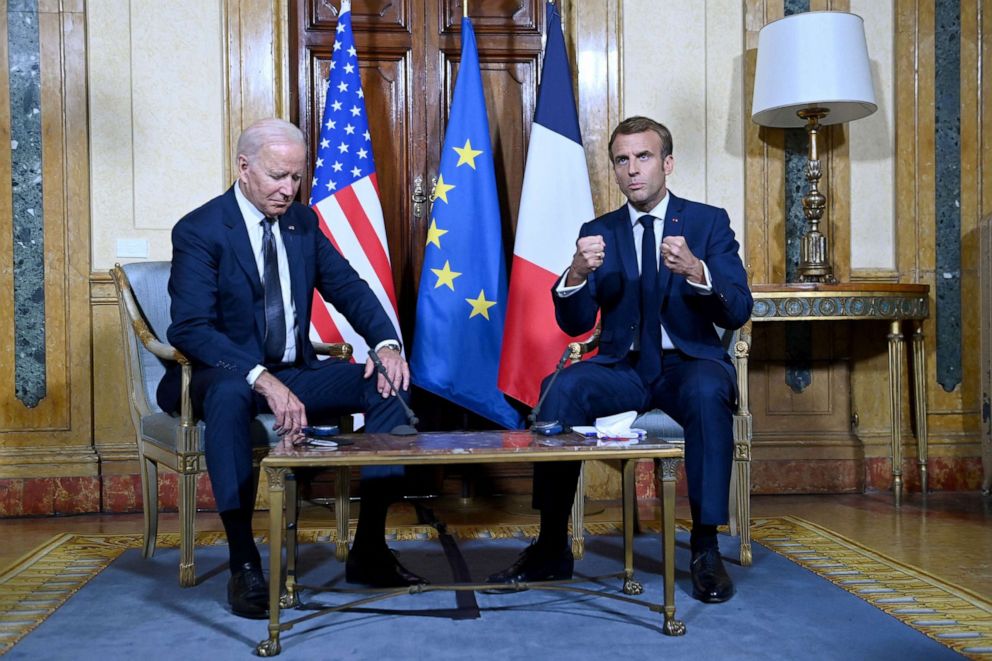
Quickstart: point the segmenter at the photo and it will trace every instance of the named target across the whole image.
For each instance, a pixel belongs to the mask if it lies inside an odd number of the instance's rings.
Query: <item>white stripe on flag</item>
[[[539,124],[533,123],[523,183],[514,254],[523,258],[555,274],[560,274],[570,264],[574,251],[574,242],[581,225],[594,217],[587,167],[582,146]]]

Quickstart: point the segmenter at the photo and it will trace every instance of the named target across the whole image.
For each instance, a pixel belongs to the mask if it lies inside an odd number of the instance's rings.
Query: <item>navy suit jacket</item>
[[[173,258],[169,283],[172,322],[167,333],[169,341],[193,361],[194,368],[213,367],[229,370],[244,378],[253,367],[264,362],[264,293],[245,223],[232,188],[183,217],[172,231]],[[286,250],[297,322],[296,343],[299,360],[307,366],[318,360],[308,337],[314,289],[348,319],[353,328],[373,346],[386,339],[396,339],[396,331],[371,289],[320,230],[315,212],[300,203],[294,203],[279,220],[281,236]],[[159,385],[159,405],[178,401],[178,365]],[[175,411],[176,406],[162,408]]]
[[[664,223],[664,236],[683,236],[694,255],[705,262],[711,277],[712,293],[704,294],[688,283],[684,276],[674,274],[662,265],[659,269],[659,291],[662,295],[661,314],[663,324],[675,347],[688,356],[719,361],[734,369],[713,325],[733,331],[748,322],[753,304],[745,270],[739,256],[739,249],[725,209],[682,199],[669,192],[670,198]],[[561,277],[552,290],[558,324],[569,335],[580,335],[590,331],[595,325],[597,312],[601,312],[601,330],[598,355],[590,360],[612,364],[626,357],[635,338],[639,336],[640,298],[639,256],[636,251],[628,207],[624,206],[584,224],[579,236],[602,235],[606,244],[603,266],[590,274],[585,287],[568,297],[560,297],[555,292]]]

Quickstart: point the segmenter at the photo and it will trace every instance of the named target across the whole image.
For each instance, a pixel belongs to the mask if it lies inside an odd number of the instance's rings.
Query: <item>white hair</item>
[[[301,145],[306,149],[306,141],[303,133],[298,127],[287,121],[277,118],[270,118],[257,121],[242,132],[237,143],[237,154],[252,160],[266,144],[279,143],[293,143]]]

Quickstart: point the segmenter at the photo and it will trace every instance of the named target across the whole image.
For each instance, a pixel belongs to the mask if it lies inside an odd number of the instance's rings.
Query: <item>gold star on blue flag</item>
[[[502,242],[501,221],[487,115],[474,32],[469,18],[462,18],[462,52],[441,159],[439,177],[433,198],[431,230],[427,238],[416,311],[416,326],[410,360],[413,384],[443,397],[506,428],[521,428],[522,418],[496,386],[506,310],[507,280]]]

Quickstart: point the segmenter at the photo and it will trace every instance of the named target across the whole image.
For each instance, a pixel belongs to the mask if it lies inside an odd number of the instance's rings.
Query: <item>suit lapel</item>
[[[300,226],[292,211],[292,205],[289,211],[280,218],[280,231],[286,252],[290,275],[292,296],[298,320],[309,322],[306,312],[309,308],[311,292],[306,291],[306,278],[305,267],[302,257],[302,247],[300,241]],[[302,327],[297,330],[301,333],[308,333],[309,329],[304,330]]]
[[[684,221],[682,218],[682,210],[684,206],[684,201],[680,198],[669,192],[670,197],[663,225],[663,238],[673,236],[682,236],[684,229]],[[663,308],[666,294],[671,280],[671,271],[663,265],[659,269],[659,291],[663,298]]]
[[[258,266],[252,249],[245,222],[239,207],[232,187],[224,196],[224,222],[228,229],[227,234],[229,243],[237,261],[244,271],[256,296],[263,296],[262,284],[258,272]]]

